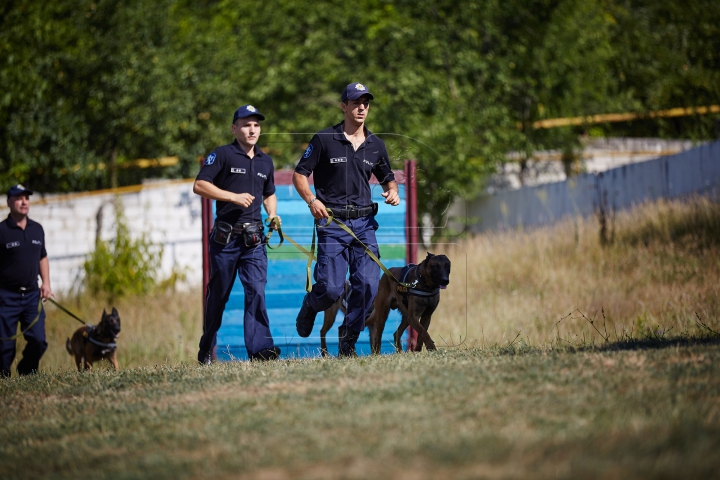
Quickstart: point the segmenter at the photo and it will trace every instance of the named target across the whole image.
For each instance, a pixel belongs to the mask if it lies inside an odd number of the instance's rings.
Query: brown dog
[[[435,344],[428,333],[429,324],[440,299],[440,289],[444,289],[449,283],[451,261],[444,255],[435,255],[428,253],[426,258],[418,265],[390,268],[390,272],[401,282],[413,285],[409,288],[404,288],[392,280],[385,274],[381,277],[377,295],[373,304],[374,310],[365,322],[370,331],[370,341],[372,352],[376,354],[380,352],[381,338],[390,309],[399,309],[401,313],[401,322],[393,337],[396,351],[401,352],[401,336],[408,326],[412,327],[418,335],[415,351],[421,351],[423,343],[427,350],[436,350]]]
[[[81,327],[74,332],[72,339],[68,338],[66,342],[66,349],[70,355],[74,355],[76,364],[79,371],[92,369],[92,363],[106,358],[113,366],[115,370],[119,369],[116,354],[117,350],[116,341],[120,333],[121,323],[117,310],[113,307],[112,311],[109,315],[104,309],[100,322],[96,327],[88,325]]]

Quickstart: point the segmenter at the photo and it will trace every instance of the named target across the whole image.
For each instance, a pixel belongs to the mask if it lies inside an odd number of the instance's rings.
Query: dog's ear
[[[432,253],[428,252],[427,251],[427,255],[426,258],[430,258],[434,256]]]
[[[105,318],[107,315],[106,310],[104,307],[101,319]]]
[[[119,316],[119,315],[115,307],[113,307],[112,310],[112,315],[115,316]]]

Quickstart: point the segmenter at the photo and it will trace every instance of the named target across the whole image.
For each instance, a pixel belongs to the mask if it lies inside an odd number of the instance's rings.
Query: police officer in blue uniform
[[[7,203],[11,213],[0,225],[0,376],[8,377],[12,374],[10,368],[16,353],[16,332],[19,321],[27,344],[23,351],[23,357],[17,367],[18,374],[25,375],[36,372],[41,358],[48,346],[45,333],[45,313],[41,300],[53,296],[49,276],[49,263],[45,246],[44,230],[40,224],[28,218],[30,199],[33,191],[19,184],[10,188],[7,194]],[[38,288],[38,274],[43,282]]]
[[[343,122],[319,132],[313,137],[294,171],[293,183],[300,196],[306,201],[318,227],[318,258],[314,272],[315,282],[311,292],[305,296],[296,320],[296,327],[300,337],[307,337],[311,334],[317,312],[326,310],[343,294],[346,275],[349,267],[351,290],[345,319],[339,330],[340,339],[339,356],[355,356],[355,345],[377,292],[380,269],[353,237],[333,222],[328,224],[328,209],[352,230],[356,237],[371,249],[376,256],[380,256],[375,234],[378,224],[374,217],[377,212],[377,204],[373,204],[369,182],[373,173],[384,189],[385,203],[396,206],[401,202],[384,142],[366,128],[365,123],[373,95],[362,83],[350,83],[341,95],[341,105],[344,115]],[[316,197],[310,189],[308,177],[313,174]]]
[[[216,218],[209,245],[210,271],[203,331],[199,346],[198,361],[202,364],[211,364],[216,343],[216,335],[221,325],[222,316],[237,274],[243,284],[245,297],[244,314],[244,340],[250,360],[275,360],[280,354],[280,349],[274,345],[270,330],[265,300],[265,288],[267,281],[267,258],[261,213],[262,204],[270,218],[277,217],[277,200],[275,192],[273,159],[255,146],[261,133],[260,122],[266,119],[253,105],[243,105],[236,110],[233,117],[232,131],[236,139],[233,143],[216,148],[206,159],[195,181],[193,189],[194,193],[216,201]]]

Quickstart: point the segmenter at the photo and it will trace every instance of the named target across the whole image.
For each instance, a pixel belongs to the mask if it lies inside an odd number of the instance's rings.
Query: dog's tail
[[[70,338],[67,338],[66,343],[66,349],[70,355],[73,355],[73,351],[72,350]]]

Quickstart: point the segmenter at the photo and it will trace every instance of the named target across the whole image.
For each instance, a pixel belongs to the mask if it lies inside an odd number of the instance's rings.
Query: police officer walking
[[[311,334],[317,312],[326,310],[343,294],[346,275],[349,267],[351,289],[345,319],[339,330],[340,341],[339,356],[355,356],[355,345],[377,292],[380,269],[353,237],[334,223],[328,224],[328,208],[351,229],[357,238],[371,249],[376,256],[380,256],[375,234],[378,224],[375,219],[378,204],[373,204],[369,182],[373,173],[384,189],[385,203],[396,206],[400,203],[397,187],[384,142],[364,127],[373,95],[362,83],[350,83],[341,95],[341,105],[344,115],[343,122],[319,132],[312,138],[293,174],[293,183],[300,196],[306,201],[317,225],[318,243],[317,261],[314,274],[315,284],[311,292],[305,296],[296,320],[296,327],[300,337],[307,337]],[[315,197],[310,189],[308,177],[314,173]]]
[[[45,331],[45,313],[41,300],[53,296],[49,276],[49,262],[45,246],[44,230],[40,224],[28,218],[30,199],[33,191],[19,184],[10,188],[7,194],[7,203],[11,213],[0,225],[0,375],[6,377],[11,375],[10,368],[16,353],[16,331],[19,322],[27,344],[23,351],[23,357],[17,367],[18,374],[25,375],[36,372],[41,358],[48,347]],[[43,282],[38,289],[38,274]]]
[[[270,218],[276,217],[277,203],[274,180],[274,165],[271,157],[260,150],[256,145],[261,132],[260,122],[266,118],[252,105],[238,107],[233,116],[232,131],[236,139],[233,143],[216,148],[206,159],[195,181],[193,188],[194,193],[217,201],[215,222],[209,248],[211,278],[207,287],[207,292],[203,331],[199,346],[198,361],[203,364],[212,363],[212,353],[216,345],[216,335],[221,325],[222,316],[237,274],[243,284],[245,297],[244,312],[244,340],[250,360],[274,360],[280,355],[280,349],[274,345],[270,330],[265,300],[265,288],[267,281],[267,258],[261,213],[261,203]]]

